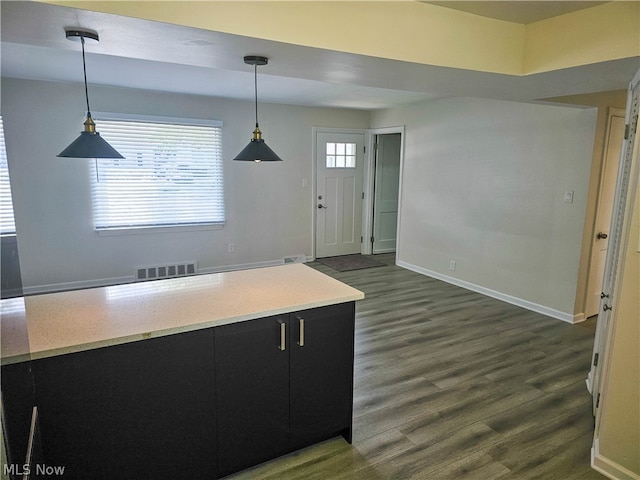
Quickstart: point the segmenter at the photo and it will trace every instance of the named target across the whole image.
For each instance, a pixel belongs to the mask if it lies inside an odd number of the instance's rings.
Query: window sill
[[[96,230],[96,233],[100,236],[110,236],[129,235],[163,233],[174,233],[198,231],[213,230],[220,230],[224,228],[224,223],[218,224],[196,225],[161,226],[147,227],[116,228],[112,229],[104,229]]]

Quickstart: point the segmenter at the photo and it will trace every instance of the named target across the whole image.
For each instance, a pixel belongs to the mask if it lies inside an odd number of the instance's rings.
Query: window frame
[[[2,177],[6,174],[6,179],[2,178],[2,183],[6,183],[6,190],[2,187],[2,197],[0,200],[2,203],[1,210],[7,210],[7,221],[9,218],[9,209],[11,213],[11,225],[13,228],[9,230],[3,230],[4,222],[0,222],[0,236],[5,237],[16,237],[16,232],[15,217],[13,203],[13,199],[8,162],[8,158],[6,150],[6,143],[4,129],[4,122],[3,117],[0,113],[0,155],[5,160],[2,162],[7,167],[1,169]]]
[[[164,116],[108,112],[93,112],[92,116],[97,125],[96,131],[100,131],[100,122],[110,121],[154,123],[181,126],[201,126],[219,128],[220,132],[219,150],[220,158],[218,166],[222,180],[221,204],[223,220],[216,222],[208,222],[188,224],[144,225],[137,225],[113,227],[96,227],[95,216],[95,193],[96,173],[99,169],[98,164],[99,160],[95,160],[90,169],[90,186],[92,206],[92,211],[94,216],[93,229],[99,236],[112,236],[134,234],[139,234],[200,231],[209,230],[221,230],[227,222],[225,203],[225,187],[222,136],[223,121],[211,119]]]

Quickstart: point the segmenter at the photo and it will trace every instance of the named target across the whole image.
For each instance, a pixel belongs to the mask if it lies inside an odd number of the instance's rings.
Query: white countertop
[[[364,299],[363,293],[303,264],[290,264],[279,266],[105,287],[30,296],[0,301],[0,313],[2,318],[1,345],[2,365],[184,332],[289,312]]]

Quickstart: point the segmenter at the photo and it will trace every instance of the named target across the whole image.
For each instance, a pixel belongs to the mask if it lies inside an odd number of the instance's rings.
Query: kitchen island
[[[32,296],[2,301],[2,393],[12,462],[20,462],[22,428],[12,410],[24,399],[24,371],[32,374],[42,450],[42,463],[65,468],[65,478],[219,478],[339,434],[350,442],[353,395],[353,349],[355,304],[364,294],[301,263],[280,266]]]

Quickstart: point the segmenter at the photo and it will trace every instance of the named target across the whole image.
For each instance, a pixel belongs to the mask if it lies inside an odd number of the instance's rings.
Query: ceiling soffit
[[[50,3],[191,27],[206,30],[329,50],[430,65],[513,75],[518,75],[588,64],[640,55],[638,32],[639,2],[592,2],[596,6],[536,23],[536,30],[521,24],[492,19],[422,2],[392,1],[365,2],[357,1],[328,2],[324,1],[166,1],[144,2],[131,1],[101,2],[82,0],[51,0]],[[552,42],[553,48],[546,48],[545,37],[561,36],[567,32],[589,37],[591,41],[586,45],[579,41],[567,43]],[[501,3],[516,4],[546,4],[584,3],[586,2],[469,2],[481,4]],[[627,21],[620,25],[616,21],[621,18],[636,19],[635,23]],[[606,45],[594,50],[593,44]],[[551,62],[544,55],[552,55]],[[536,48],[540,42],[545,48]],[[597,28],[589,28],[595,23]]]

